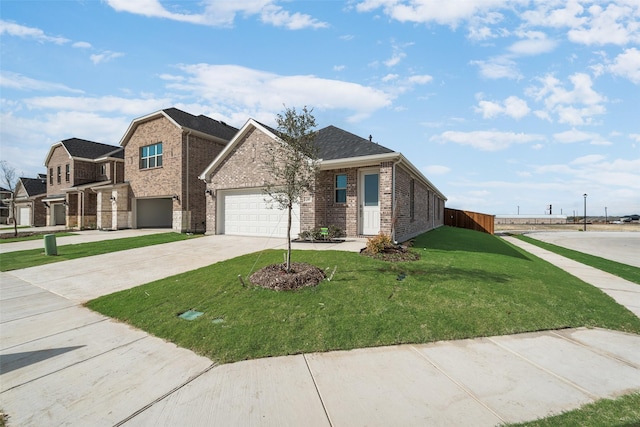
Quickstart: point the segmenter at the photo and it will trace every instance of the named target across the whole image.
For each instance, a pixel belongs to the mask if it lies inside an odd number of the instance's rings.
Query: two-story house
[[[217,156],[236,133],[238,129],[203,115],[196,116],[175,108],[167,108],[133,120],[119,143],[125,152],[124,163],[124,172],[128,186],[128,221],[116,224],[117,228],[170,228],[179,232],[199,232],[204,231],[206,215],[205,183],[197,178],[199,173]]]
[[[42,200],[46,207],[46,225],[65,225],[69,228],[94,228],[98,226],[97,203],[99,188],[124,181],[123,148],[77,138],[71,138],[56,143],[52,145],[45,160],[45,166],[47,170],[47,188],[46,197]]]

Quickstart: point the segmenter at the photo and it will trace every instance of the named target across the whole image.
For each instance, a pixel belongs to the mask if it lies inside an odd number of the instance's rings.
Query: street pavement
[[[535,419],[575,408],[601,398],[611,398],[640,389],[640,336],[615,331],[581,328],[415,345],[405,345],[259,359],[222,365],[82,307],[82,301],[243,254],[285,245],[283,240],[221,236],[206,237],[120,253],[119,258],[106,255],[59,263],[58,269],[47,266],[0,273],[0,408],[10,415],[9,426],[77,425],[82,426],[245,426],[317,426],[460,425],[489,426]],[[512,243],[584,277],[587,282],[606,290],[612,278],[566,263],[565,259],[509,238]],[[336,245],[301,245],[305,248],[360,250],[364,241],[353,241]],[[616,289],[618,302],[635,311],[636,306],[633,289]]]

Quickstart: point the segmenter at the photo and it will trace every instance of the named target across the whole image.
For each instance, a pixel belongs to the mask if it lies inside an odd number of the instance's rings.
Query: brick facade
[[[130,186],[129,198],[133,200],[143,198],[169,198],[175,195],[179,197],[173,201],[173,230],[182,232],[187,231],[202,231],[206,218],[205,183],[198,179],[198,174],[224,149],[224,144],[184,132],[163,115],[158,118],[138,124],[134,132],[126,144],[125,153],[124,173]],[[144,169],[140,168],[140,153],[142,147],[156,144],[162,142],[163,154],[162,167]],[[131,227],[136,227],[135,220],[131,214]]]

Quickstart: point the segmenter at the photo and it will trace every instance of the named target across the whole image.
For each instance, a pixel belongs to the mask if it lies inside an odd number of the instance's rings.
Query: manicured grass
[[[640,393],[636,393],[617,398],[612,400],[605,399],[586,405],[581,408],[571,411],[559,415],[521,424],[510,424],[509,427],[625,427],[640,426]]]
[[[171,232],[143,236],[115,239],[96,242],[68,245],[57,246],[57,256],[48,256],[44,254],[44,248],[29,250],[3,253],[0,257],[0,271],[8,271],[68,260],[136,248],[166,243],[174,242],[187,239],[200,237],[200,235],[189,235]]]
[[[565,257],[584,264],[601,270],[635,283],[640,285],[640,268],[598,257],[545,242],[523,235],[517,235],[516,237],[523,241],[527,242]]]
[[[38,234],[34,235],[22,237],[18,237],[4,238],[0,239],[0,244],[26,241],[35,240],[39,240],[43,239],[44,234]],[[58,232],[54,233],[45,233],[48,234],[54,234],[58,237],[63,237],[68,236],[75,235],[75,233],[67,232]]]
[[[333,251],[294,251],[292,260],[308,262],[323,268],[337,269],[332,281],[294,292],[277,292],[256,287],[243,287],[237,276],[247,277],[251,272],[269,264],[282,262],[284,252],[273,250],[251,254],[96,299],[87,306],[220,362],[228,362],[261,357],[407,343],[419,343],[581,326],[600,327],[640,333],[640,319],[597,289],[494,236],[473,231],[444,227],[417,237],[413,250],[423,255],[420,261],[391,264],[352,253]],[[189,309],[205,312],[193,322],[180,319],[177,315]]]

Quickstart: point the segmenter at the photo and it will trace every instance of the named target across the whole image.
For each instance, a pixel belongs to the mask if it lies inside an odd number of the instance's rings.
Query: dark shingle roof
[[[121,147],[109,145],[77,138],[71,138],[61,141],[61,142],[72,157],[76,157],[88,159],[97,159],[105,156],[120,158],[124,158],[124,149]]]
[[[20,180],[28,196],[31,197],[42,194],[44,194],[47,192],[46,185],[46,177],[44,180],[40,178],[31,178],[21,177]]]
[[[315,141],[318,151],[318,158],[324,160],[330,160],[357,157],[380,154],[393,153],[394,151],[385,147],[353,134],[333,126],[328,126],[318,131]]]
[[[231,140],[234,135],[238,132],[238,129],[223,122],[218,121],[203,115],[195,116],[191,114],[175,108],[169,108],[162,110],[168,115],[177,123],[182,127],[194,130],[220,138],[227,141]]]

